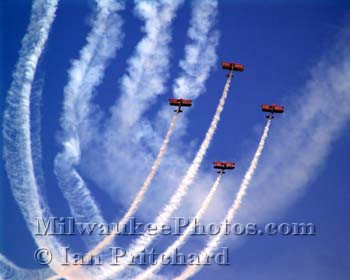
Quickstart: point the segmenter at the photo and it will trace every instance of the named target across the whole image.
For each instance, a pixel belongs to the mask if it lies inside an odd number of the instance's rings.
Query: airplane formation
[[[231,71],[225,76],[228,78],[233,78],[233,72],[244,72],[244,65],[239,63],[233,62],[221,62],[222,69]],[[270,105],[266,104],[261,105],[261,111],[269,113],[265,118],[273,119],[275,112],[279,114],[284,112],[284,106],[280,105],[272,104]],[[183,107],[188,107],[192,106],[192,99],[173,98],[169,98],[169,105],[179,107],[173,112],[179,113],[184,112],[180,109]],[[236,166],[235,162],[217,161],[213,163],[214,169],[220,169],[217,173],[222,174],[226,174],[225,170],[233,170]]]

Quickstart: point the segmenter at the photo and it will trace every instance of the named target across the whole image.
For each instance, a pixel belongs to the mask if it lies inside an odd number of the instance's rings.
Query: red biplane
[[[172,98],[168,100],[170,101],[169,102],[170,106],[177,106],[178,108],[179,109],[173,111],[178,113],[183,112],[181,109],[181,107],[188,107],[192,106],[192,100],[188,99],[178,99]]]
[[[265,104],[261,106],[262,111],[264,112],[268,112],[270,114],[265,117],[272,120],[274,118],[273,114],[276,113],[283,113],[284,111],[284,106],[274,104],[270,105],[267,105]]]
[[[223,69],[231,71],[229,72],[231,73],[225,76],[230,77],[228,76],[232,75],[232,72],[235,71],[241,72],[244,71],[244,65],[242,64],[237,63],[233,62],[222,62],[221,64]]]
[[[219,169],[221,170],[216,173],[223,174],[225,174],[225,171],[223,171],[227,169],[230,170],[235,169],[235,163],[233,162],[213,162],[214,169]]]

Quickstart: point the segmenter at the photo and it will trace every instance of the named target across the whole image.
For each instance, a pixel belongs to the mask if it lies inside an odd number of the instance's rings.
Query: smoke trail
[[[112,109],[113,114],[112,119],[112,124],[117,120],[121,131],[135,124],[142,114],[149,106],[157,95],[162,94],[166,88],[164,84],[168,77],[169,61],[170,52],[169,48],[169,44],[171,40],[171,32],[170,27],[178,8],[183,2],[183,0],[159,0],[155,1],[143,0],[137,0],[135,10],[138,16],[146,22],[143,28],[146,35],[137,45],[134,55],[129,59],[127,73],[123,76],[121,81],[122,87],[122,95],[117,104]],[[132,108],[133,114],[124,114]]]
[[[27,32],[23,39],[18,62],[13,75],[13,80],[6,100],[7,106],[4,115],[4,125],[3,129],[4,143],[4,156],[6,168],[13,194],[20,208],[35,241],[39,247],[44,247],[50,250],[54,255],[59,254],[58,248],[60,247],[58,241],[51,236],[39,236],[34,234],[36,230],[36,224],[35,217],[47,217],[48,213],[48,209],[43,201],[40,197],[39,188],[35,177],[32,157],[30,127],[30,97],[32,84],[37,67],[38,61],[45,46],[57,7],[57,0],[35,0],[33,4],[31,17]],[[61,265],[54,258],[50,265],[55,271],[59,271]]]
[[[180,248],[186,241],[189,237],[195,226],[196,221],[200,220],[203,216],[207,209],[219,185],[222,176],[221,172],[217,177],[217,178],[212,187],[210,191],[194,218],[183,233],[180,238],[179,238],[163,252],[157,260],[155,265],[152,266],[134,279],[137,280],[142,280],[146,279],[153,278],[153,274],[158,271],[162,268],[162,259],[164,255],[167,259],[175,250]]]
[[[45,182],[44,177],[44,173],[42,167],[42,155],[41,132],[41,102],[43,90],[44,82],[45,81],[41,78],[35,80],[32,85],[32,89],[30,99],[30,108],[31,116],[30,114],[31,134],[31,143],[32,157],[35,177],[37,181],[38,185],[44,186]]]
[[[88,123],[88,119],[92,109],[90,102],[93,96],[93,91],[101,82],[108,63],[115,55],[117,49],[121,47],[122,36],[121,29],[122,21],[117,13],[123,6],[122,1],[104,0],[96,1],[97,6],[95,18],[92,24],[92,29],[87,38],[87,43],[80,53],[80,58],[73,61],[71,69],[69,71],[69,81],[64,90],[64,97],[63,114],[61,118],[61,124],[63,137],[63,150],[55,157],[55,172],[58,178],[61,189],[70,206],[71,211],[75,218],[80,222],[88,222],[103,223],[104,221],[99,209],[83,179],[76,169],[80,161],[81,153],[80,133]],[[88,244],[98,242],[99,236],[88,236],[88,240],[83,240]]]
[[[116,235],[120,233],[129,220],[137,210],[143,199],[145,194],[149,187],[160,165],[162,159],[165,153],[172,134],[174,130],[178,114],[179,113],[175,113],[172,119],[167,133],[163,142],[161,146],[158,154],[155,160],[147,177],[128,210],[124,215],[118,224],[118,226],[114,228],[111,234],[109,235],[98,244],[88,253],[94,256],[98,254],[113,241]],[[79,269],[79,266],[74,266],[70,269],[66,270],[64,274],[60,274],[60,276],[65,276]]]
[[[146,110],[157,96],[150,97],[144,100],[144,89],[153,85],[152,80],[163,81],[168,74],[169,58],[161,56],[162,61],[167,59],[168,63],[155,68],[141,62],[146,60],[147,54],[146,50],[141,51],[139,45],[150,46],[161,47],[160,43],[150,44],[161,35],[150,35],[152,26],[148,27],[147,21],[158,21],[162,18],[157,14],[162,10],[159,1],[143,1],[148,10],[139,8],[136,9],[137,13],[146,23],[143,28],[145,35],[138,45],[133,56],[128,63],[128,75],[123,76],[122,81],[130,80],[130,89],[134,87],[133,93],[129,98],[123,81],[121,88],[122,94],[112,109],[112,116],[105,126],[103,141],[97,141],[93,143],[89,143],[89,147],[94,147],[94,149],[87,149],[83,156],[87,159],[82,161],[81,170],[100,186],[108,191],[112,195],[118,195],[128,202],[132,199],[129,188],[119,188],[118,186],[129,184],[136,186],[147,176],[148,170],[142,166],[137,166],[138,176],[131,178],[127,175],[135,169],[131,162],[125,162],[125,158],[133,158],[151,165],[157,152],[163,140],[163,134],[167,129],[172,116],[166,105],[157,112],[155,122],[151,122],[149,118],[135,115],[136,107],[142,106],[141,110]],[[192,18],[190,24],[191,34],[200,30],[202,35],[189,37],[185,49],[200,48],[204,45],[209,45],[208,38],[212,38],[213,32],[205,33],[202,28],[209,21],[213,22],[217,12],[214,8],[210,8],[212,14],[201,12],[196,12],[207,6],[212,7],[209,2],[194,1],[192,8]],[[187,119],[185,114],[177,124],[176,139],[180,139],[186,131]],[[192,62],[191,67],[197,70],[196,76],[201,76],[207,64],[206,60],[211,54],[206,54],[201,60],[200,67]],[[153,69],[158,71],[165,68],[164,72],[153,76],[146,74]],[[177,159],[178,165],[182,162],[180,168],[184,168],[186,163],[185,158]],[[183,60],[189,63],[190,57],[186,51]],[[160,54],[162,52],[152,50],[148,56]],[[100,166],[92,165],[96,158],[100,161]],[[139,79],[137,73],[145,75],[145,79]],[[187,76],[185,72],[181,71],[178,77]],[[171,150],[178,150],[178,145],[174,145]],[[116,168],[121,171],[117,177],[115,172]],[[150,59],[150,63],[158,63],[155,59]],[[121,102],[125,103],[125,109],[121,109]],[[146,11],[154,15],[146,17]],[[203,36],[207,36],[206,39],[197,39]],[[145,205],[146,212],[148,212],[149,206]],[[143,53],[144,59],[138,54]],[[157,34],[162,34],[160,28]],[[204,48],[199,51],[204,54]],[[175,156],[173,151],[169,155]],[[195,82],[186,79],[189,83]],[[154,88],[159,91],[159,86]],[[131,83],[131,75],[134,79]],[[131,191],[137,193],[137,189]],[[130,206],[127,202],[125,207]],[[203,16],[202,21],[199,16]],[[137,85],[140,81],[140,86]],[[167,192],[164,192],[165,197]]]
[[[125,112],[130,110],[131,106],[133,114],[127,114],[128,118],[128,123],[131,116],[137,118],[143,110],[141,102],[150,99],[154,93],[157,94],[165,90],[163,84],[167,75],[169,51],[168,45],[170,41],[170,25],[175,15],[176,10],[183,0],[170,1],[172,0],[156,1],[141,0],[136,2],[136,11],[145,21],[145,28],[146,36],[138,43],[135,54],[129,61],[129,65],[128,74],[123,77],[122,82],[122,89],[124,94],[116,107],[112,109],[113,113],[111,124],[116,123],[114,118],[119,117],[117,122],[119,126],[117,135],[119,139],[120,134],[130,130],[123,127]],[[175,115],[160,152],[148,177],[129,210],[122,219],[119,225],[125,224],[138,207],[158,168],[175,125],[176,116]],[[96,254],[113,241],[115,235],[111,234],[95,246],[91,252]],[[139,97],[138,102],[134,102],[135,95],[141,92],[143,93]],[[72,273],[75,269],[66,272],[65,275]]]
[[[227,213],[223,223],[227,220],[230,224],[234,218],[237,211],[240,207],[244,196],[251,180],[257,167],[258,162],[263,150],[270,126],[271,122],[271,119],[268,119],[258,146],[252,161],[249,167],[244,176],[243,180],[241,184],[238,192],[232,206]],[[213,252],[218,246],[224,236],[221,232],[210,240],[204,250],[200,254],[200,258],[205,258],[205,256],[213,253]],[[188,266],[181,275],[175,278],[175,280],[182,280],[187,279],[197,273],[202,267],[200,264],[195,266]]]
[[[173,131],[176,123],[177,116],[177,112],[173,117],[170,124],[168,131],[160,149],[155,161],[154,162],[149,173],[140,190],[137,194],[134,200],[128,210],[122,218],[118,225],[114,230],[112,234],[105,239],[92,250],[90,254],[94,255],[98,254],[102,249],[110,244],[114,237],[114,235],[118,234],[122,228],[126,225],[129,220],[136,211],[141,203],[143,199],[145,194],[149,187],[160,165],[162,159],[165,153]]]
[[[227,80],[221,97],[217,108],[209,128],[201,145],[193,161],[186,174],[183,178],[178,188],[175,193],[157,217],[155,223],[157,229],[159,234],[159,229],[166,223],[171,216],[174,211],[179,207],[184,196],[186,195],[188,188],[196,177],[198,171],[202,161],[208,149],[217,127],[220,117],[221,113],[223,110],[230,86],[231,80],[233,75],[231,71]],[[150,244],[155,237],[156,239],[156,234],[152,235],[144,235],[131,244],[127,251],[128,251],[128,258],[140,252]],[[126,264],[131,262],[129,258],[126,262],[123,258],[120,265],[116,267],[112,267],[112,271],[114,271],[114,274],[117,273],[126,268]],[[108,277],[111,275],[107,272],[103,277]]]
[[[179,63],[181,70],[178,77],[174,80],[173,90],[174,96],[178,98],[186,98],[195,99],[205,90],[205,83],[208,78],[210,72],[217,60],[216,47],[218,45],[219,31],[214,29],[217,16],[218,0],[196,0],[191,2],[192,4],[192,11],[189,30],[188,28],[187,33],[188,41],[184,48],[185,52],[184,56]],[[157,118],[164,121],[168,122],[169,116],[167,112],[167,108],[163,107],[158,114]],[[185,132],[187,123],[184,119],[181,125],[181,131]],[[152,137],[155,137],[156,131],[154,131]]]
[[[8,260],[2,255],[0,253],[0,279],[7,280],[5,279],[18,280],[41,280],[45,279],[51,275],[52,275],[52,271],[49,269],[36,269],[38,270],[23,269],[18,267],[14,264]]]
[[[196,99],[203,90],[205,82],[208,78],[211,69],[217,60],[216,47],[218,43],[219,33],[212,30],[216,20],[218,1],[214,0],[197,0],[192,4],[194,5],[190,27],[187,33],[190,41],[185,47],[185,58],[180,61],[180,65],[182,72],[175,82],[173,90],[176,97]]]

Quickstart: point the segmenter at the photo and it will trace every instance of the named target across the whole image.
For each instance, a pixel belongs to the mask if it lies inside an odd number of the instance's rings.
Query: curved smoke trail
[[[112,116],[105,126],[103,141],[96,143],[104,153],[95,152],[92,148],[86,157],[90,158],[83,169],[87,169],[87,174],[93,174],[94,180],[98,180],[98,184],[111,186],[124,185],[130,182],[129,176],[122,174],[128,174],[133,168],[132,164],[124,161],[129,157],[149,162],[153,161],[153,157],[145,150],[149,149],[156,154],[163,139],[163,133],[167,128],[171,118],[168,108],[164,106],[157,114],[157,120],[154,125],[150,123],[149,119],[140,117],[161,91],[169,71],[169,54],[168,39],[170,35],[169,20],[174,16],[164,16],[170,13],[172,15],[176,9],[170,5],[179,5],[172,1],[150,1],[144,0],[138,2],[135,9],[140,18],[146,21],[143,27],[145,34],[137,46],[134,55],[129,59],[127,73],[122,77],[121,95],[118,101],[112,109]],[[185,56],[182,61],[189,67],[180,73],[179,78],[183,77],[188,85],[196,81],[195,76],[199,77],[207,74],[208,69],[214,65],[215,60],[211,54],[216,51],[211,39],[218,32],[211,30],[214,25],[217,6],[213,5],[214,1],[194,1],[188,34],[189,40],[185,47]],[[206,53],[200,60],[200,68],[197,62],[191,61],[190,50]],[[182,129],[177,130],[176,137],[180,137],[181,133],[185,131],[186,119],[185,114],[179,124]],[[97,167],[87,163],[99,156],[103,167]],[[129,196],[130,192],[119,188],[118,193]],[[115,173],[116,167],[124,171],[116,177]],[[147,174],[147,170],[143,169],[142,173]],[[114,192],[115,188],[110,187],[110,191]],[[197,85],[203,90],[203,85]],[[188,79],[192,76],[194,80]],[[158,28],[159,24],[163,28]],[[122,151],[119,147],[124,147]]]
[[[218,45],[219,33],[217,30],[213,31],[213,26],[214,26],[217,13],[218,1],[216,0],[196,0],[193,4],[194,6],[189,30],[188,30],[187,34],[190,41],[185,47],[185,57],[180,62],[180,67],[182,71],[180,75],[175,81],[173,89],[175,96],[179,98],[189,98],[193,99],[198,97],[203,90],[205,81],[207,80],[211,69],[214,65],[217,59],[216,50],[216,46]]]
[[[177,78],[174,80],[173,89],[174,96],[178,98],[183,98],[196,99],[199,95],[205,91],[205,83],[209,76],[210,72],[213,68],[217,60],[216,48],[219,42],[219,31],[213,27],[215,27],[218,11],[218,0],[196,0],[191,2],[192,6],[190,25],[187,31],[188,43],[186,41],[184,57],[180,60],[179,65],[181,70]],[[161,119],[167,120],[170,118],[165,107],[158,114]],[[181,131],[185,131],[187,123],[182,121],[181,126]]]
[[[53,274],[53,272],[49,269],[38,269],[36,270],[22,269],[18,267],[14,264],[8,260],[2,255],[0,253],[0,279],[5,280],[9,279],[12,280],[43,280]]]
[[[43,280],[50,276],[53,272],[49,269],[32,269],[34,270],[28,269],[23,269],[18,267],[3,256],[0,253],[0,279],[4,280],[8,279],[15,280]]]
[[[298,90],[295,98],[291,99],[292,102],[287,103],[289,114],[284,116],[283,124],[274,135],[267,151],[269,155],[257,173],[253,183],[255,190],[247,199],[247,205],[239,216],[240,221],[254,220],[260,222],[272,216],[280,215],[281,211],[287,208],[299,197],[303,194],[325,167],[327,163],[327,158],[330,154],[336,141],[349,130],[350,110],[348,104],[350,104],[350,53],[348,49],[350,42],[350,25],[348,20],[335,37],[333,47],[328,48],[317,63],[309,69],[310,77],[305,81],[305,85]],[[277,169],[279,176],[274,176]],[[288,178],[288,180],[280,180],[280,178]]]
[[[231,80],[233,75],[231,71],[227,80],[221,97],[214,116],[209,128],[201,145],[193,161],[186,174],[183,178],[175,193],[157,217],[154,224],[157,229],[157,233],[159,233],[159,229],[168,221],[172,214],[180,205],[183,198],[186,194],[190,185],[191,185],[197,174],[200,166],[209,147],[219,122],[221,113],[223,110],[230,86]],[[127,267],[127,263],[131,261],[129,257],[140,252],[150,244],[157,235],[144,235],[131,244],[127,251],[129,252],[127,256],[128,260],[123,259],[119,266],[113,267],[109,270],[114,274],[107,273],[103,276],[105,278],[118,273]]]
[[[44,174],[42,166],[42,154],[41,131],[41,103],[44,83],[44,79],[39,79],[33,82],[31,94],[30,99],[30,109],[31,115],[30,113],[31,135],[31,143],[32,157],[35,177],[37,181],[38,185],[44,186],[45,182],[44,178]]]
[[[196,221],[200,220],[203,216],[208,208],[219,185],[223,174],[220,173],[215,181],[203,203],[191,222],[183,233],[180,238],[179,238],[172,244],[166,249],[166,251],[161,254],[156,261],[155,265],[153,265],[148,269],[140,274],[135,280],[143,280],[153,278],[153,274],[160,270],[162,267],[162,259],[164,255],[165,258],[170,257],[173,252],[177,249],[181,248],[190,236],[191,232],[194,230]]]
[[[179,113],[175,113],[172,119],[167,133],[163,142],[161,146],[158,154],[155,160],[147,177],[131,205],[118,224],[109,235],[105,238],[99,243],[90,251],[86,254],[90,254],[94,256],[98,254],[105,248],[112,243],[117,234],[119,234],[128,222],[129,220],[137,210],[143,199],[145,194],[153,180],[160,165],[162,159],[165,153],[172,134],[174,130],[178,114]],[[67,270],[59,276],[66,276],[79,269],[79,266],[71,267],[73,268]]]
[[[248,169],[245,174],[240,186],[239,190],[233,203],[231,208],[228,211],[223,221],[223,225],[227,220],[229,224],[234,218],[237,211],[240,207],[242,203],[242,200],[246,193],[247,189],[256,169],[266,141],[271,122],[271,119],[268,119],[258,146],[252,161]],[[213,253],[213,252],[219,245],[224,235],[220,231],[220,233],[211,239],[207,244],[204,250],[200,254],[200,258],[202,258]],[[175,280],[183,280],[187,279],[197,273],[202,267],[202,265],[192,265],[187,267],[181,275],[175,278]]]
[[[136,4],[135,10],[138,16],[146,22],[143,28],[145,35],[141,41],[137,44],[135,52],[128,62],[127,74],[123,76],[121,81],[122,89],[122,94],[117,104],[112,109],[112,130],[116,130],[113,125],[118,119],[118,125],[120,131],[132,126],[136,123],[142,114],[149,106],[157,95],[164,93],[165,89],[165,82],[168,77],[170,51],[169,44],[171,41],[171,24],[176,15],[176,11],[183,2],[183,0],[158,0],[154,1],[144,0],[138,0]],[[132,114],[124,114],[132,108]]]
[[[122,2],[110,0],[96,0],[97,7],[95,18],[92,24],[92,29],[87,38],[87,43],[80,52],[80,58],[73,61],[71,69],[69,71],[69,81],[64,90],[64,97],[63,114],[61,118],[61,123],[63,138],[63,150],[55,157],[55,171],[62,191],[69,204],[72,213],[75,219],[81,222],[86,222],[103,223],[104,221],[99,209],[83,179],[78,172],[76,168],[80,161],[81,153],[81,144],[80,133],[87,121],[91,112],[91,106],[90,101],[93,96],[93,91],[101,82],[108,63],[115,55],[117,49],[121,47],[122,36],[121,29],[122,21],[117,12],[123,8]],[[100,237],[95,235],[89,235],[87,239],[84,239],[88,246],[95,244],[99,241]]]
[[[128,114],[128,118],[138,116],[144,108],[138,107],[142,102],[152,97],[152,93],[158,94],[164,90],[163,83],[167,75],[169,51],[168,45],[171,39],[170,32],[170,25],[175,15],[177,9],[183,0],[170,1],[172,0],[154,1],[141,0],[136,2],[135,8],[140,17],[145,18],[145,28],[146,36],[138,43],[135,53],[129,62],[128,74],[123,77],[122,82],[122,89],[125,94],[122,97],[119,104],[112,110],[113,114],[111,124],[113,126],[115,122],[115,118],[119,116],[118,124],[118,131],[129,131],[129,129],[125,129],[123,119],[124,113],[132,108],[133,115]],[[131,215],[136,211],[159,166],[161,158],[163,157],[167,145],[176,122],[176,117],[175,115],[169,129],[168,133],[152,169],[142,188],[130,208],[124,216],[119,224],[122,225],[126,223]],[[115,236],[111,234],[95,246],[91,251],[94,256],[106,246],[112,242]],[[140,100],[135,103],[133,99],[138,93]],[[63,274],[66,275],[78,269],[70,269]],[[122,133],[117,133],[119,139]],[[117,131],[112,127],[113,132]],[[124,112],[120,116],[119,112]]]
[[[13,80],[6,100],[7,106],[4,115],[4,124],[3,128],[4,144],[4,156],[6,169],[10,182],[13,194],[20,208],[35,241],[39,247],[43,247],[49,249],[53,255],[59,255],[59,243],[53,236],[41,236],[35,235],[36,229],[36,222],[35,217],[47,217],[50,212],[40,196],[39,187],[34,174],[33,160],[31,148],[30,117],[30,96],[32,88],[32,84],[39,59],[45,46],[57,7],[57,0],[36,0],[33,4],[31,17],[27,32],[23,39],[18,62],[13,75]],[[60,271],[60,265],[58,261],[54,259],[49,266],[55,271]]]
[[[94,255],[98,254],[101,250],[110,244],[114,238],[116,234],[120,233],[121,231],[135,212],[136,212],[143,199],[145,194],[149,187],[160,165],[162,159],[165,153],[172,134],[174,130],[177,118],[178,112],[173,117],[170,124],[168,131],[156,158],[147,177],[131,205],[118,224],[118,226],[113,231],[111,235],[106,238],[93,249],[90,253]]]

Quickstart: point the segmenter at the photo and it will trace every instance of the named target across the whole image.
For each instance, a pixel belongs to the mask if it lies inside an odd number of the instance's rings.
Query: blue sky
[[[246,1],[219,1],[216,29],[220,31],[220,40],[216,49],[218,60],[206,83],[206,90],[194,103],[194,107],[184,113],[188,118],[187,128],[174,145],[178,149],[179,144],[187,153],[185,160],[190,161],[208,127],[225,82],[224,74],[219,65],[220,60],[234,60],[245,65],[245,71],[235,76],[216,135],[201,167],[201,174],[211,173],[211,160],[232,160],[237,162],[238,170],[224,178],[225,183],[219,197],[230,197],[226,200],[216,200],[209,211],[215,212],[210,219],[222,217],[229,202],[239,186],[229,181],[239,183],[254,150],[261,132],[264,119],[260,109],[262,103],[285,103],[288,116],[288,104],[295,106],[307,92],[305,85],[316,76],[322,81],[322,71],[311,72],[325,56],[337,56],[335,47],[340,31],[350,29],[349,18],[350,5],[344,1],[281,1]],[[325,153],[310,171],[306,180],[295,193],[290,191],[290,202],[285,199],[279,202],[280,209],[275,207],[260,216],[252,207],[257,201],[248,197],[259,187],[254,184],[242,209],[242,221],[259,222],[312,222],[317,226],[317,237],[266,236],[245,238],[243,242],[225,240],[224,244],[230,247],[231,265],[226,267],[211,266],[202,270],[194,279],[239,279],[243,278],[276,279],[347,279],[350,272],[350,251],[347,233],[350,229],[348,222],[350,192],[349,162],[350,127],[348,119],[334,134],[334,139]],[[62,0],[59,4],[56,17],[36,73],[36,83],[43,86],[41,109],[43,160],[43,169],[45,176],[45,194],[52,212],[58,216],[69,216],[68,205],[61,193],[53,170],[55,157],[61,148],[58,135],[64,95],[64,88],[68,80],[67,72],[73,59],[78,58],[79,50],[84,46],[94,5],[90,1]],[[36,248],[11,191],[3,160],[1,158],[1,253],[17,265],[24,268],[40,268],[33,259],[33,253]],[[31,1],[25,0],[1,2],[1,108],[3,113],[7,93],[10,87],[22,40],[30,19]],[[143,35],[140,29],[142,21],[133,14],[134,3],[127,0],[126,9],[120,13],[124,23],[122,28],[125,34],[122,47],[107,68],[102,82],[96,89],[96,95],[92,102],[99,105],[104,115],[102,119],[107,121],[110,107],[120,96],[120,79],[125,72],[127,61],[133,54],[136,45]],[[82,157],[86,162],[79,169],[88,183],[107,221],[115,220],[124,211],[131,193],[117,189],[129,187],[120,184],[124,179],[112,186],[104,186],[103,174],[93,174],[91,155],[87,147]],[[171,95],[172,83],[180,71],[178,62],[184,56],[184,46],[187,41],[186,33],[191,15],[191,4],[187,1],[179,10],[172,26],[171,54],[169,71],[170,77],[166,82],[166,91],[155,100],[143,117],[157,122],[157,112]],[[269,156],[274,150],[273,144],[278,142],[278,130],[283,129],[287,116],[281,116],[272,125],[272,137],[260,165],[270,164]],[[169,187],[151,203],[144,204],[146,214],[153,218],[172,191]],[[278,177],[289,173],[277,167],[272,174],[271,189],[277,179],[282,181],[280,191],[290,178]],[[191,238],[184,248],[199,250],[203,244]],[[263,177],[265,171],[258,172],[258,180],[268,189],[269,179]],[[135,162],[135,181],[144,174],[144,169],[138,169],[139,162]],[[84,248],[81,240],[67,240],[77,248]],[[160,273],[178,272],[183,268],[164,268]],[[295,158],[314,158],[306,151],[303,155],[295,154]],[[304,120],[294,109],[292,118]],[[164,238],[155,245],[162,247],[167,243]],[[283,156],[283,142],[279,143],[279,153]],[[307,108],[302,108],[299,114],[308,114]],[[212,183],[208,180],[203,194]],[[141,213],[137,214],[142,219],[148,218]],[[305,176],[298,172],[290,176]],[[304,129],[313,133],[312,127]],[[324,73],[326,80],[328,74],[325,68]],[[93,137],[101,138],[97,132]],[[244,214],[245,205],[249,210]],[[249,221],[249,213],[254,217]],[[129,244],[126,238],[122,243]],[[289,150],[287,142],[284,149]],[[124,159],[133,162],[133,158]],[[93,145],[88,148],[99,148]]]

